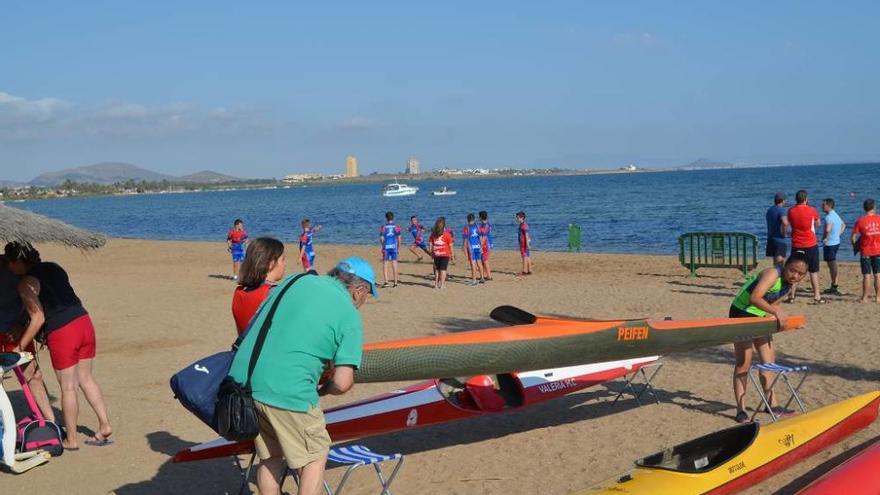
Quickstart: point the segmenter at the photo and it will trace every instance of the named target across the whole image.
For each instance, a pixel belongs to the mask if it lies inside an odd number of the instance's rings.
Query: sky
[[[33,2],[9,0],[0,9],[0,179],[25,181],[40,173],[105,161],[122,161],[176,176],[207,169],[242,177],[277,177],[300,172],[341,173],[348,153],[357,156],[362,173],[403,171],[407,158],[418,157],[424,169],[447,167],[548,167],[595,168],[680,165],[702,157],[738,163],[818,163],[880,160],[880,81],[879,2],[591,2],[587,1],[307,2],[163,2]]]

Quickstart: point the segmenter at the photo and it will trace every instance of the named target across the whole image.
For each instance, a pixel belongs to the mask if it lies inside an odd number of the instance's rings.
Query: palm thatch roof
[[[0,240],[7,242],[14,241],[20,241],[34,244],[54,242],[81,249],[96,249],[106,244],[106,237],[102,234],[81,229],[53,219],[27,211],[0,205]]]

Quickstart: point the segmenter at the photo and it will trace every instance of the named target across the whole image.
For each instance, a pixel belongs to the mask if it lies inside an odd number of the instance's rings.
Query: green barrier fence
[[[752,234],[736,232],[693,232],[684,234],[679,237],[679,245],[680,249],[679,258],[682,265],[690,270],[690,276],[696,276],[696,270],[700,268],[733,268],[740,269],[744,276],[758,265],[758,238]]]

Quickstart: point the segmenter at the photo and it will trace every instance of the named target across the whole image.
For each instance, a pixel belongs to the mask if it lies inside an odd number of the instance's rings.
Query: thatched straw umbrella
[[[106,244],[106,237],[101,234],[84,230],[44,216],[15,208],[0,205],[0,240],[8,242],[13,241],[29,242],[33,244],[53,242],[85,250],[90,249],[96,249]]]

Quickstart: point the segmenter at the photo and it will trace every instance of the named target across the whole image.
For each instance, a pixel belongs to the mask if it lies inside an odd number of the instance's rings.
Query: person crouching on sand
[[[238,334],[241,335],[246,329],[253,316],[268,295],[270,290],[283,278],[286,270],[286,261],[283,242],[269,237],[259,237],[248,246],[245,259],[241,266],[239,284],[234,293],[232,304],[232,311]]]
[[[452,234],[446,228],[445,217],[440,217],[436,220],[429,239],[429,245],[434,261],[434,283],[433,287],[440,289],[446,288],[446,282],[448,266],[449,262],[454,250]]]
[[[96,349],[95,331],[90,317],[70,284],[68,274],[58,264],[42,261],[39,252],[29,244],[14,242],[5,245],[5,255],[10,271],[22,277],[19,287],[19,292],[30,320],[18,343],[18,349],[27,349],[41,330],[47,341],[52,365],[61,386],[61,405],[66,433],[65,449],[73,450],[78,448],[77,423],[79,407],[77,389],[81,389],[97,417],[99,423],[97,432],[85,444],[102,447],[111,443],[108,439],[113,432],[108,416],[102,392],[92,374],[92,366]]]
[[[785,324],[786,316],[781,307],[782,300],[791,290],[793,285],[800,281],[806,276],[808,269],[807,256],[801,251],[796,251],[787,259],[782,267],[776,266],[764,270],[746,281],[732,303],[729,312],[729,318],[760,317],[775,316],[781,329]],[[748,416],[745,411],[745,394],[747,383],[747,376],[751,365],[753,345],[758,352],[763,363],[771,363],[775,361],[775,351],[772,345],[772,337],[759,337],[751,341],[734,343],[736,361],[733,378],[733,384],[737,410],[735,420],[739,423],[748,422]],[[778,411],[772,391],[768,389],[772,374],[761,371],[760,377],[769,403],[777,415],[784,411]]]

